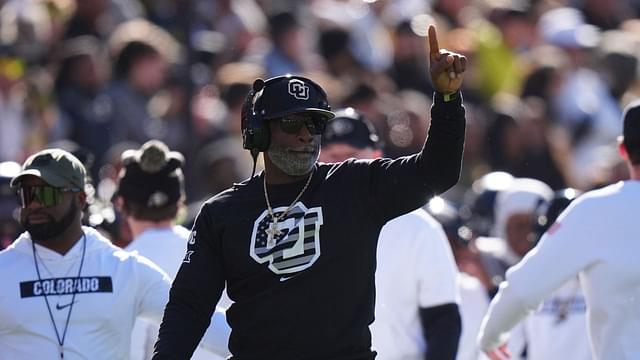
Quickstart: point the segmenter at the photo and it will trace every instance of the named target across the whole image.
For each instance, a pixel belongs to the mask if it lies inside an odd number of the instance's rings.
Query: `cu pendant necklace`
[[[62,336],[60,336],[51,308],[48,298],[46,293],[43,295],[51,322],[55,332],[58,344],[58,348],[60,355],[60,359],[64,359],[64,344],[72,311],[74,306],[77,289],[74,288],[66,319],[64,328],[62,332]],[[86,235],[83,231],[83,249],[77,276],[74,284],[80,283],[79,282],[86,252]],[[41,284],[42,280],[39,268],[36,249],[34,242],[32,238],[32,244],[33,256],[38,280]]]
[[[282,231],[279,229],[278,224],[288,213],[299,200],[304,193],[308,187],[315,171],[315,166],[309,176],[303,188],[302,189],[290,205],[282,212],[277,216],[274,214],[272,206],[271,206],[267,190],[266,177],[266,173],[264,177],[263,184],[264,194],[267,205],[267,209],[271,219],[272,223],[266,231],[267,235],[267,246],[271,247],[275,246],[276,241],[276,237],[281,235]]]

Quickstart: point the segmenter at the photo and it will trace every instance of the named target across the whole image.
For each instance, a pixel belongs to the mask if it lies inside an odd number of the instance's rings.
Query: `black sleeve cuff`
[[[436,91],[433,95],[433,103],[431,111],[432,113],[432,119],[447,119],[464,117],[463,97],[461,91],[458,91],[452,94],[446,95]]]

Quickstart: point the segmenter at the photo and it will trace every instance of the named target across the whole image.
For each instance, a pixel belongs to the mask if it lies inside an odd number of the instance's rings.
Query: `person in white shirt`
[[[586,319],[586,305],[583,292],[580,286],[579,280],[576,275],[547,297],[538,309],[519,323],[513,332],[507,347],[512,354],[522,354],[526,345],[526,360],[559,360],[563,359],[582,360],[592,360],[588,337]],[[556,191],[552,200],[539,206],[537,218],[534,222],[534,235],[537,241],[555,221],[559,214],[582,192],[571,188],[567,188]],[[513,341],[516,330],[519,334],[520,341]]]
[[[86,170],[81,162],[71,154],[61,149],[47,149],[30,156],[23,165],[22,170],[10,183],[16,188],[21,200],[20,222],[26,230],[6,249],[0,252],[0,268],[5,269],[0,280],[0,359],[22,360],[41,359],[105,359],[128,359],[130,335],[136,315],[160,321],[168,298],[169,278],[165,273],[148,260],[114,246],[94,229],[82,226],[82,211],[86,204],[85,182]]]
[[[182,168],[185,159],[179,152],[171,151],[162,141],[152,140],[142,145],[140,149],[126,151],[121,155],[123,167],[119,175],[118,187],[114,198],[116,205],[126,221],[131,231],[133,240],[125,249],[139,253],[152,261],[168,274],[170,278],[174,279],[186,253],[190,230],[175,224],[178,213],[184,210],[185,189]],[[136,322],[132,333],[131,350],[131,360],[151,359],[159,325],[140,318]],[[222,314],[222,309],[214,314],[214,321],[219,322],[221,326],[211,327],[223,346],[217,349],[206,349],[202,343],[193,354],[192,359],[206,359],[210,360],[223,359],[229,354],[226,344],[230,331]]]
[[[461,215],[461,211],[451,202],[440,197],[435,197],[428,202],[425,208],[430,215],[441,224],[444,232],[447,237],[458,268],[457,284],[460,295],[459,307],[462,323],[462,328],[456,360],[482,360],[486,359],[477,345],[476,339],[483,317],[487,311],[490,300],[485,287],[475,276],[467,273],[461,265],[470,254],[469,243],[472,236],[472,232],[465,220]]]
[[[640,331],[640,263],[637,259],[640,244],[636,239],[635,231],[640,205],[640,100],[636,100],[625,108],[623,119],[623,134],[619,146],[620,154],[627,164],[630,174],[630,180],[620,182],[586,193],[571,204],[559,217],[542,238],[539,244],[519,263],[509,271],[484,320],[478,341],[482,349],[493,359],[510,358],[506,346],[510,329],[534,309],[550,294],[568,280],[578,275],[586,298],[588,332],[594,359],[638,359],[640,355],[640,342],[636,339]]]
[[[389,221],[382,229],[378,241],[378,255],[375,279],[376,291],[375,322],[370,326],[373,347],[378,353],[377,359],[387,360],[436,359],[440,360],[455,359],[461,332],[461,321],[458,306],[459,298],[456,278],[458,273],[448,241],[441,225],[422,208]],[[323,162],[339,162],[351,157],[362,159],[375,159],[382,155],[378,148],[378,139],[373,127],[363,115],[351,108],[336,111],[336,116],[327,126],[322,143],[322,149],[319,160]]]
[[[530,178],[513,178],[505,188],[497,193],[495,203],[495,220],[489,237],[479,237],[473,240],[473,244],[479,251],[480,270],[475,274],[487,288],[488,293],[492,296],[498,291],[497,287],[503,279],[508,268],[516,264],[533,246],[531,235],[534,215],[537,207],[542,203],[549,201],[553,195],[552,189],[544,183],[538,180]]]

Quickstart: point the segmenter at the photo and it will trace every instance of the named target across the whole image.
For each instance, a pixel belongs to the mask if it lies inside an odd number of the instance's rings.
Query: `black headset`
[[[252,156],[256,158],[260,152],[264,152],[268,149],[270,142],[270,131],[267,120],[288,114],[303,111],[307,108],[312,108],[329,111],[331,109],[328,103],[326,93],[318,84],[307,78],[301,76],[287,75],[275,77],[265,80],[259,78],[254,81],[252,88],[245,101],[242,109],[241,122],[243,141],[243,147],[251,151]],[[312,86],[314,89],[314,97],[299,101],[295,102],[288,97],[276,93],[276,97],[269,95],[270,99],[265,101],[264,97],[265,91],[268,91],[286,82],[290,82],[293,79],[297,80],[307,86]]]
[[[255,80],[242,108],[241,119],[241,123],[243,142],[243,147],[251,151],[252,154],[262,152],[267,150],[270,142],[270,132],[267,125],[263,120],[261,115],[256,110],[255,104],[258,99],[256,94],[262,94],[263,89],[266,87],[266,82],[259,78]]]

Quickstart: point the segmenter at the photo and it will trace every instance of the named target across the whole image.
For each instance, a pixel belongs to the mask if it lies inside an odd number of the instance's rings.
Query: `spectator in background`
[[[504,2],[490,2],[486,8],[485,18],[480,18],[470,22],[469,27],[474,37],[475,49],[474,58],[477,62],[476,75],[474,86],[478,88],[485,100],[489,100],[497,94],[502,93],[516,94],[520,89],[525,72],[520,59],[533,45],[535,37],[535,23],[529,2],[508,1]]]
[[[381,360],[418,358],[431,359],[455,359],[461,330],[461,321],[458,307],[459,297],[456,285],[457,272],[450,248],[441,226],[421,208],[390,221],[382,228],[378,241],[376,279],[376,296],[375,319],[371,327],[373,347]],[[350,158],[369,160],[379,158],[382,154],[373,125],[360,113],[351,108],[336,111],[336,116],[327,126],[322,143],[320,162],[341,162]]]
[[[553,191],[545,184],[538,180],[526,178],[514,178],[506,189],[497,193],[495,208],[495,220],[491,233],[492,237],[479,237],[474,240],[474,244],[480,252],[480,259],[482,266],[479,278],[485,286],[492,297],[497,292],[497,287],[504,278],[506,270],[517,263],[534,245],[531,236],[533,220],[536,209],[541,203],[549,201],[553,195]]]
[[[0,112],[2,116],[0,123],[0,161],[17,161],[22,159],[27,145],[27,134],[25,117],[26,117],[23,100],[26,95],[24,78],[26,69],[26,64],[24,60],[18,57],[7,47],[0,47]]]
[[[571,176],[575,183],[570,185],[582,189],[588,189],[592,187],[595,172],[601,169],[602,160],[616,158],[615,142],[622,129],[620,118],[622,107],[614,95],[618,96],[621,89],[611,90],[621,84],[616,84],[615,78],[605,64],[599,65],[600,69],[596,69],[594,65],[599,59],[598,54],[602,45],[602,33],[596,26],[585,23],[584,14],[574,7],[558,7],[543,13],[538,22],[538,31],[543,41],[562,50],[568,60],[562,74],[561,82],[554,85],[555,90],[550,105],[559,125],[565,128],[570,135],[572,151],[570,166]],[[625,74],[626,77],[634,74]]]
[[[10,161],[0,162],[0,250],[9,246],[22,230],[18,220],[18,204],[15,192],[10,185],[11,180],[20,172],[21,168],[20,164]]]
[[[108,37],[110,33],[113,29],[108,26],[114,22],[112,22],[110,10],[111,1],[107,0],[84,0],[75,2],[75,10],[67,24],[64,36],[67,39],[88,35],[104,40]]]
[[[555,145],[551,144],[551,130],[549,122],[545,115],[545,106],[543,102],[533,98],[529,98],[524,101],[515,96],[504,94],[495,97],[492,119],[487,130],[487,159],[492,171],[501,171],[509,173],[516,177],[524,177],[537,179],[556,189],[566,186],[565,174],[566,170],[562,170],[566,160],[558,151],[562,148],[561,139],[557,139]]]
[[[425,73],[424,68],[425,59],[427,55],[426,50],[421,45],[423,39],[414,31],[411,20],[407,19],[400,22],[395,26],[395,31],[393,34],[393,61],[387,72],[390,77],[395,83],[399,90],[408,89],[419,91],[429,97],[433,92],[433,88],[428,77]]]
[[[53,30],[52,21],[48,13],[47,5],[43,2],[35,0],[7,0],[0,3],[0,47],[9,46],[14,53],[14,55],[24,60],[35,69],[41,64],[46,63],[48,49],[52,40]]]
[[[469,263],[468,259],[474,250],[470,248],[471,230],[464,224],[464,220],[460,215],[460,210],[452,203],[440,197],[433,197],[425,207],[428,213],[440,223],[449,241],[458,269],[457,285],[460,296],[459,306],[462,323],[462,329],[456,360],[477,360],[485,358],[476,343],[476,339],[481,323],[489,304],[489,298],[483,284],[474,276],[474,272],[467,273]]]
[[[470,0],[434,0],[433,5],[433,12],[436,16],[440,17],[447,26],[452,29],[464,27],[468,20],[465,16],[465,10],[467,10],[471,2]]]
[[[178,121],[168,121],[162,117],[171,106],[172,97],[156,97],[164,86],[169,75],[169,67],[176,59],[179,48],[174,39],[164,30],[142,19],[138,19],[121,24],[110,37],[110,50],[114,60],[112,81],[107,91],[114,110],[112,114],[112,142],[117,143],[125,140],[143,143],[151,139],[160,139],[175,147],[180,147],[176,142],[185,140],[185,123]]]
[[[221,0],[212,2],[208,0],[196,0],[196,15],[205,25],[222,34],[226,40],[227,46],[222,54],[225,62],[233,62],[242,60],[249,55],[251,46],[258,34],[263,33],[267,27],[267,20],[265,14],[258,6],[255,0]]]
[[[293,13],[287,12],[280,12],[269,17],[269,26],[272,48],[266,55],[264,62],[267,77],[272,77],[282,75],[289,73],[294,74],[303,72],[305,51],[303,49],[304,40],[303,37],[303,28]]]
[[[509,173],[496,171],[488,173],[473,182],[471,187],[465,195],[463,204],[460,211],[461,215],[465,220],[466,224],[471,231],[473,238],[490,235],[495,222],[495,211],[497,195],[502,191],[506,190],[511,184],[513,180],[513,176]]]
[[[640,14],[636,13],[632,7],[633,1],[598,0],[583,0],[575,3],[582,13],[584,14],[586,23],[593,25],[603,30],[612,30],[620,27],[624,20],[636,17]]]
[[[310,10],[322,28],[337,28],[342,29],[347,33],[346,44],[354,60],[370,73],[383,73],[388,68],[392,61],[392,44],[390,34],[382,17],[388,2],[384,1],[378,2],[356,2],[329,0],[321,0],[312,2]],[[424,23],[423,28],[428,24]]]
[[[47,74],[41,65],[46,63],[46,56],[51,33],[51,23],[43,2],[32,0],[12,0],[0,2],[0,161],[11,161],[22,162],[30,153],[38,150],[47,142],[48,130],[37,112],[46,106],[46,99],[50,90],[47,86]]]
[[[521,321],[513,331],[519,333],[509,341],[509,348],[512,354],[521,354],[525,351],[527,360],[560,360],[564,359],[591,360],[592,356],[588,339],[586,317],[586,306],[583,292],[577,276],[568,281],[550,295],[537,310]],[[580,193],[577,189],[567,188],[555,192],[553,197],[549,202],[541,204],[537,209],[534,224],[534,234],[537,243],[540,238],[552,225],[560,214]]]
[[[171,150],[163,143],[155,140],[144,143],[140,149],[125,151],[122,155],[123,169],[120,174],[118,187],[115,197],[116,206],[128,224],[133,238],[124,250],[133,251],[147,257],[167,273],[171,279],[175,278],[186,250],[190,232],[185,228],[175,224],[180,212],[184,212],[185,189],[182,168],[184,161],[182,154]],[[143,319],[138,319],[132,332],[131,351],[132,359],[150,359],[159,326]],[[198,348],[194,355],[194,359],[223,359],[202,348]],[[229,335],[224,333],[226,327],[217,327],[216,330],[226,339]],[[224,349],[223,355],[228,355],[228,350]]]
[[[82,147],[88,149],[98,161],[102,161],[107,150],[113,144],[108,135],[112,126],[114,106],[102,92],[106,84],[107,77],[102,48],[99,40],[91,36],[82,36],[65,41],[61,46],[59,57],[61,62],[55,80],[56,101],[62,117],[60,124],[64,138],[69,138]],[[93,178],[97,179],[99,166],[97,162],[95,167],[87,167]]]
[[[345,76],[351,81],[362,78],[367,71],[355,56],[349,46],[351,39],[350,33],[345,29],[334,27],[335,28],[323,29],[319,35],[318,44],[319,50],[327,66],[327,72],[334,77],[340,77]]]
[[[126,221],[118,209],[114,206],[113,201],[114,195],[117,190],[120,172],[123,167],[121,155],[124,151],[138,149],[141,144],[130,142],[122,142],[114,145],[108,150],[105,156],[105,163],[100,169],[100,180],[96,187],[96,196],[104,207],[102,209],[108,213],[103,218],[103,222],[96,226],[99,230],[103,231],[113,244],[124,249],[132,240],[131,231]],[[89,211],[93,210],[90,206]]]

